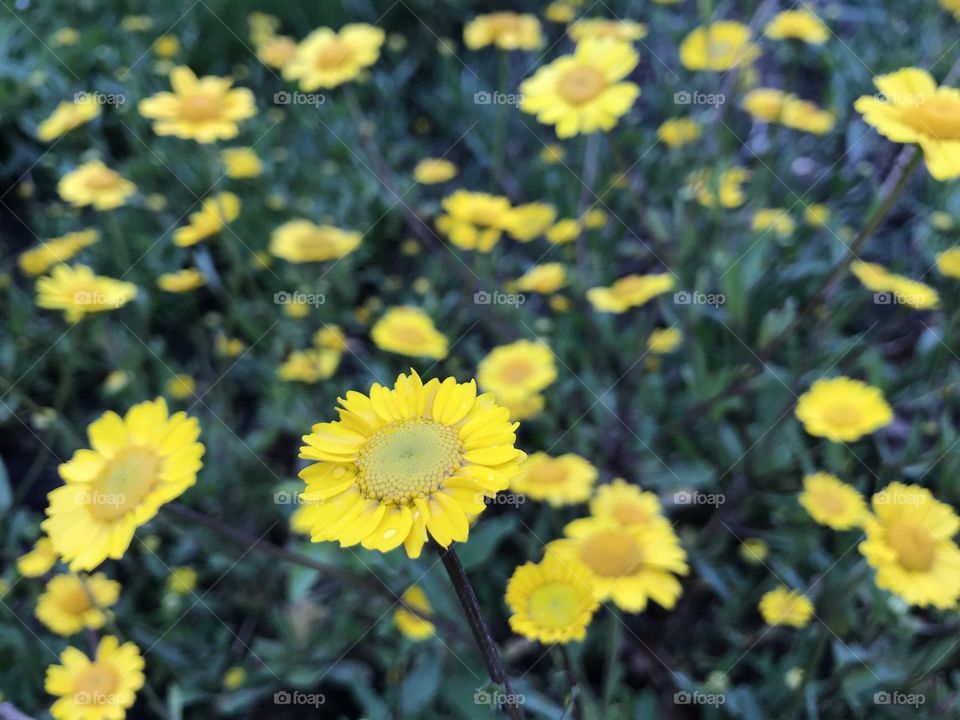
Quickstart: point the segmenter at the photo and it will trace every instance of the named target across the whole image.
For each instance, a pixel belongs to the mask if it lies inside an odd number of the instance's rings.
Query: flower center
[[[567,471],[563,463],[558,460],[550,458],[542,458],[531,470],[529,478],[533,483],[541,485],[553,485],[561,483],[567,478]]]
[[[571,69],[561,77],[557,88],[560,95],[571,104],[578,105],[586,103],[598,96],[606,86],[606,80],[604,74],[596,68],[588,65],[582,65]]]
[[[316,58],[316,66],[320,69],[335,69],[340,68],[347,64],[352,54],[352,50],[349,44],[339,39],[333,39],[318,52]]]
[[[62,610],[68,614],[77,615],[86,612],[92,608],[89,596],[81,581],[78,585],[62,595],[59,599],[59,604]]]
[[[184,98],[181,105],[181,114],[184,119],[191,122],[199,122],[208,121],[218,117],[221,113],[221,104],[220,99],[209,94],[205,93],[197,93]]]
[[[450,427],[422,418],[394,422],[375,433],[360,450],[356,463],[359,469],[358,483],[365,497],[396,504],[410,504],[416,498],[423,498],[441,489],[445,480],[459,468],[463,459],[463,446],[456,431]]]
[[[896,553],[899,562],[907,571],[926,572],[931,568],[934,562],[936,546],[935,541],[927,528],[919,524],[907,521],[902,521],[889,526],[886,533],[888,541]]]
[[[109,704],[112,695],[118,685],[118,678],[116,673],[110,666],[100,663],[93,663],[83,671],[74,679],[73,690],[74,694],[78,696],[78,702],[85,704]]]
[[[939,95],[925,98],[902,114],[903,122],[920,133],[938,140],[947,141],[960,141],[960,100],[944,96]]]
[[[838,494],[827,491],[825,492],[820,492],[816,497],[818,504],[829,513],[837,514],[843,511],[845,507],[844,502]]]
[[[543,626],[554,627],[565,627],[573,623],[580,614],[580,605],[578,591],[569,584],[561,582],[552,582],[539,587],[530,594],[528,609],[530,616]]]
[[[843,427],[853,426],[859,423],[861,415],[857,407],[845,404],[828,406],[824,413],[827,420],[833,425]]]
[[[622,524],[627,525],[637,525],[646,523],[649,519],[647,514],[642,507],[637,504],[625,502],[620,502],[614,506],[612,513],[615,518]]]
[[[580,554],[583,561],[598,575],[606,577],[619,577],[633,574],[643,562],[644,551],[637,542],[629,533],[613,529],[597,531],[585,539],[580,548]]]
[[[534,369],[532,364],[525,358],[516,359],[504,364],[500,371],[501,378],[506,382],[513,385],[522,385],[533,373]]]
[[[108,189],[112,187],[118,182],[119,176],[115,171],[105,168],[95,168],[88,173],[86,179],[86,183],[89,188],[96,190]]]
[[[131,446],[120,451],[104,466],[96,480],[92,484],[87,503],[93,516],[99,520],[113,520],[136,508],[150,492],[156,483],[161,466],[161,459],[151,449],[135,446]]]

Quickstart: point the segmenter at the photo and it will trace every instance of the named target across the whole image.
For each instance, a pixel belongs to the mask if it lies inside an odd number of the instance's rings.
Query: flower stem
[[[504,707],[506,714],[513,720],[523,720],[524,714],[516,703],[516,698],[494,642],[480,608],[477,598],[464,569],[452,545],[448,548],[440,549],[441,559],[463,608],[491,679],[495,683],[503,686],[507,701]]]
[[[570,688],[570,694],[572,709],[572,716],[574,720],[583,720],[583,711],[581,697],[581,690],[579,680],[566,643],[557,645],[561,655],[564,667],[567,683]]]

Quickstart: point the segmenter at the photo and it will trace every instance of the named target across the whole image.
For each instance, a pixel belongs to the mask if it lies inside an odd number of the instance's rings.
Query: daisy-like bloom
[[[955,608],[960,597],[960,549],[952,539],[960,528],[960,519],[950,506],[935,499],[928,489],[915,485],[892,483],[872,497],[873,516],[869,514],[864,524],[866,539],[858,548],[869,564],[877,570],[876,583],[878,587],[891,591],[910,605],[924,607]]]
[[[443,158],[425,158],[418,162],[413,171],[414,178],[418,183],[425,184],[437,184],[446,182],[456,177],[458,170],[456,165],[452,162]]]
[[[59,473],[65,484],[48,494],[47,518],[41,526],[53,543],[55,549],[73,571],[93,569],[108,557],[120,559],[131,543],[135,529],[151,519],[162,505],[176,498],[195,483],[205,446],[197,442],[200,432],[199,422],[181,411],[169,416],[165,399],[157,398],[133,406],[123,418],[109,410],[87,428],[92,449],[77,450],[69,462],[59,465]]]
[[[439,360],[447,355],[449,343],[447,337],[437,330],[431,318],[421,309],[409,306],[391,307],[375,324],[371,330],[371,338],[379,349],[411,357],[426,357]]]
[[[545,145],[539,154],[541,159],[545,164],[552,165],[562,162],[566,155],[566,151],[560,144],[551,144]]]
[[[92,659],[74,647],[68,647],[60,655],[60,665],[52,665],[47,668],[45,682],[45,692],[58,697],[50,709],[50,713],[54,720],[123,720],[127,711],[134,705],[137,693],[144,684],[144,660],[137,646],[130,641],[121,645],[116,637],[107,635],[102,638]]]
[[[765,560],[769,553],[769,548],[767,544],[764,540],[757,538],[750,538],[743,540],[739,547],[739,555],[747,562],[753,564],[760,564]]]
[[[505,598],[511,612],[509,623],[514,632],[527,638],[547,644],[554,643],[566,644],[572,641],[582,641],[599,603],[592,590],[589,579],[592,573],[582,563],[575,561],[563,561],[548,555],[541,563],[529,562],[515,569],[508,583]]]
[[[152,18],[148,15],[129,15],[123,17],[121,21],[121,28],[129,32],[142,32],[150,29],[153,23]]]
[[[165,382],[164,389],[165,393],[175,400],[183,400],[193,396],[196,386],[196,382],[194,378],[187,374],[178,374],[171,377]]]
[[[259,176],[262,171],[262,163],[253,148],[241,147],[223,149],[220,154],[227,176],[234,179],[245,179]]]
[[[278,368],[277,374],[280,379],[287,381],[295,381],[311,384],[328,379],[334,375],[339,365],[342,353],[340,351],[324,348],[293,351]]]
[[[16,568],[18,573],[25,577],[38,577],[50,571],[56,563],[57,555],[53,548],[52,542],[46,537],[41,537],[36,542],[33,548],[28,552],[18,557],[16,561]]]
[[[755,212],[752,219],[751,226],[754,231],[761,232],[769,231],[780,238],[785,238],[790,236],[794,232],[796,225],[793,219],[786,210],[777,208],[762,208]]]
[[[755,118],[763,122],[770,123],[778,122],[782,119],[783,110],[789,95],[780,89],[762,87],[751,90],[744,95],[742,102],[743,108]]]
[[[680,44],[680,60],[684,67],[690,70],[725,71],[750,65],[761,53],[752,41],[749,27],[736,21],[719,21],[709,25],[696,28]]]
[[[554,224],[557,213],[555,208],[551,204],[537,202],[533,202],[509,208],[504,223],[506,229],[510,236],[521,242],[528,242],[539,236],[543,235]]]
[[[477,373],[477,380],[482,390],[493,393],[499,403],[508,404],[516,400],[536,395],[557,380],[557,373],[553,352],[545,343],[526,340],[519,340],[512,343],[496,347],[479,362]]]
[[[612,482],[598,487],[596,493],[590,504],[590,512],[595,517],[612,520],[625,527],[629,527],[667,521],[662,515],[662,507],[656,493],[646,491],[622,478],[615,478]]]
[[[284,79],[299,81],[299,88],[306,93],[321,88],[333,88],[356,78],[362,71],[376,63],[386,35],[382,29],[363,23],[347,24],[338,32],[326,27],[316,29],[300,42],[293,59],[283,67]]]
[[[764,594],[759,603],[758,608],[767,624],[772,625],[787,625],[797,628],[802,628],[809,623],[814,613],[814,608],[809,599],[797,592],[782,586]]]
[[[574,241],[580,236],[582,229],[581,225],[577,219],[571,218],[566,218],[560,220],[546,231],[546,239],[553,244],[560,245],[569,243]]]
[[[393,622],[404,636],[415,641],[421,641],[432,637],[435,633],[435,625],[403,607],[399,607],[393,614]],[[418,585],[413,585],[402,594],[401,599],[410,607],[428,614],[432,613],[433,609],[423,589]]]
[[[188,225],[176,229],[173,234],[173,243],[181,247],[188,247],[196,244],[218,233],[229,223],[234,221],[239,215],[241,206],[239,197],[230,192],[221,192],[202,201],[200,210],[190,214]]]
[[[108,579],[102,572],[85,578],[72,573],[53,576],[47,584],[43,593],[38,599],[35,615],[51,631],[62,636],[69,636],[86,629],[99,629],[105,624],[107,617],[105,610],[114,605],[119,598],[121,583]]]
[[[61,136],[72,130],[85,124],[101,114],[101,107],[93,95],[84,93],[72,102],[68,101],[60,102],[52,114],[38,126],[37,135],[41,141],[48,142]]]
[[[865,287],[876,292],[886,294],[883,298],[886,304],[906,305],[914,309],[924,310],[936,308],[939,304],[939,296],[935,289],[923,283],[889,271],[882,265],[860,261],[854,261],[851,265],[851,270]]]
[[[879,264],[856,260],[851,263],[850,267],[851,271],[866,288],[875,291],[882,291],[888,289],[890,283],[889,279],[891,274],[885,267]]]
[[[272,232],[269,249],[272,255],[293,263],[320,262],[340,258],[354,251],[361,244],[362,236],[359,232],[349,231],[326,225],[318,225],[306,219],[295,219],[283,224]]]
[[[232,79],[228,77],[207,76],[199,78],[187,67],[175,67],[170,73],[170,81],[173,92],[161,92],[141,101],[138,107],[141,116],[154,120],[153,129],[157,135],[191,139],[204,144],[236,137],[239,132],[239,123],[254,116],[256,111],[253,93],[247,88],[232,88]]]
[[[506,226],[511,208],[510,202],[506,197],[492,195],[487,193],[459,190],[441,200],[445,213],[436,219],[436,228],[447,237],[451,243],[462,249],[489,252],[501,237],[502,232]]]
[[[960,246],[955,246],[938,254],[936,258],[936,262],[938,269],[944,276],[956,279],[960,279]]]
[[[67,322],[76,322],[89,314],[118,309],[132,300],[137,295],[137,287],[132,283],[94,274],[89,266],[81,265],[70,266],[63,264],[54,267],[49,275],[39,278],[36,283],[37,293],[36,303],[39,308],[63,311]]]
[[[611,20],[603,18],[582,18],[568,26],[567,33],[576,43],[589,38],[618,40],[629,42],[641,40],[647,36],[648,30],[645,24],[629,20]]]
[[[507,488],[525,454],[514,447],[517,423],[510,423],[507,410],[498,406],[490,394],[478,395],[475,382],[457,383],[454,378],[434,379],[424,384],[415,372],[398,377],[393,390],[375,383],[368,396],[352,391],[340,400],[339,421],[314,424],[311,434],[305,436],[299,457],[316,462],[299,473],[308,485],[301,497],[306,504],[305,519],[313,528],[311,538],[313,542],[338,540],[343,547],[360,544],[367,549],[387,552],[403,544],[409,557],[418,558],[428,534],[443,547],[468,540],[469,519],[485,510],[485,499]]]
[[[804,220],[807,224],[816,227],[823,227],[827,225],[831,216],[831,211],[826,205],[820,204],[814,204],[806,207],[803,214]]]
[[[256,47],[257,56],[260,61],[269,67],[282,70],[295,59],[297,51],[297,43],[294,38],[283,35],[270,37]]]
[[[655,355],[668,354],[674,352],[681,344],[683,337],[681,329],[670,327],[672,328],[658,328],[653,330],[648,339],[647,346],[650,353]]]
[[[242,667],[236,666],[231,666],[224,674],[222,681],[224,688],[231,691],[236,690],[243,686],[247,677],[247,673]]]
[[[544,42],[539,21],[535,15],[504,11],[477,16],[465,26],[463,36],[465,45],[473,51],[491,45],[507,51],[518,50],[532,50],[542,46]]]
[[[589,570],[590,585],[599,600],[611,599],[618,607],[627,612],[640,612],[646,608],[649,599],[668,609],[672,609],[683,591],[676,575],[686,575],[689,570],[683,548],[667,521],[624,526],[612,519],[591,517],[576,520],[568,524],[563,531],[567,538],[552,541],[547,547],[547,556],[555,555],[565,563],[578,560],[586,565]]]
[[[848,530],[861,524],[866,513],[866,506],[862,496],[854,487],[843,482],[837,476],[824,472],[819,472],[803,478],[804,491],[799,495],[798,501],[816,522],[836,530]]]
[[[515,282],[515,289],[524,292],[534,292],[544,294],[549,294],[555,292],[566,285],[567,279],[565,266],[561,263],[553,262],[537,265],[531,268]]]
[[[702,169],[694,172],[688,178],[688,186],[696,198],[698,203],[705,207],[712,208],[719,206],[727,208],[737,208],[744,204],[746,197],[742,186],[751,178],[751,171],[741,167],[734,167],[722,171],[718,176],[710,170]]]
[[[630,44],[621,41],[590,38],[578,43],[573,55],[564,56],[541,68],[520,86],[520,110],[535,115],[540,123],[556,126],[557,137],[564,138],[599,131],[609,132],[632,106],[640,93],[640,87],[624,80],[636,67],[640,57]]]
[[[345,333],[340,326],[334,324],[330,324],[316,331],[313,337],[313,343],[318,347],[331,349],[343,352],[347,350],[349,346]]]
[[[940,0],[940,5],[947,11],[953,13],[958,21],[960,21],[960,0]]]
[[[947,232],[952,230],[955,224],[950,214],[942,211],[936,211],[931,213],[930,218],[930,225],[941,232]]]
[[[544,9],[543,14],[546,19],[552,22],[559,23],[569,23],[576,17],[576,9],[568,3],[558,0],[551,3]]]
[[[100,233],[92,228],[81,231],[72,233],[45,241],[40,245],[23,252],[18,259],[18,265],[24,273],[33,276],[42,274],[54,265],[63,263],[72,258],[83,249],[99,241]]]
[[[811,101],[803,100],[793,96],[789,96],[784,106],[780,120],[783,125],[793,129],[818,135],[826,134],[832,130],[836,121],[835,113],[823,109]]]
[[[599,229],[605,226],[609,220],[609,216],[604,209],[597,208],[590,209],[581,217],[580,221],[583,227],[587,229]]]
[[[277,16],[268,13],[258,12],[253,12],[248,15],[249,36],[253,44],[257,46],[275,36],[276,31],[280,28],[281,22]]]
[[[670,148],[675,149],[694,142],[702,136],[702,126],[692,118],[675,118],[666,121],[660,125],[657,131],[657,138]]]
[[[508,409],[511,419],[521,421],[531,419],[539,415],[543,410],[545,406],[545,400],[542,394],[533,394],[531,395],[523,395],[511,396],[501,399],[498,398],[498,402]]]
[[[889,424],[894,418],[893,411],[885,400],[880,389],[847,377],[817,380],[799,399],[794,413],[811,436],[824,437],[833,442],[850,442],[855,441]]]
[[[857,99],[854,106],[863,116],[865,122],[875,128],[879,133],[893,142],[918,144],[922,150],[929,171],[934,178],[941,181],[960,177],[960,89],[937,85],[930,73],[920,68],[905,68],[893,73],[875,77],[874,82],[883,97],[863,96]]]
[[[780,12],[765,26],[764,35],[771,40],[798,40],[810,44],[823,44],[829,38],[830,32],[827,27],[817,15],[805,8],[798,10],[789,10]]]
[[[200,271],[195,268],[186,268],[173,273],[167,273],[160,275],[157,279],[157,286],[162,290],[173,293],[183,293],[191,291],[205,285],[207,281],[206,276]]]
[[[175,35],[165,34],[157,39],[153,45],[153,52],[158,58],[167,59],[173,58],[179,53],[181,46],[179,39]]]
[[[196,586],[197,578],[197,574],[194,568],[187,566],[171,568],[170,573],[167,578],[167,589],[174,594],[185,595],[192,593]]]
[[[553,507],[557,507],[581,503],[589,498],[598,475],[597,469],[584,458],[571,453],[556,457],[552,457],[541,451],[528,457],[520,468],[520,472],[511,482],[511,490],[534,500],[546,502]]]
[[[108,167],[98,160],[86,163],[64,175],[59,182],[57,187],[60,197],[75,207],[83,207],[91,205],[98,210],[108,210],[120,207],[136,192],[136,185]]]
[[[617,280],[609,287],[597,287],[587,290],[587,298],[594,308],[600,311],[618,314],[625,312],[631,308],[643,305],[658,296],[669,292],[675,288],[674,277],[668,274],[658,274],[638,275],[634,274],[626,276]]]
[[[214,348],[217,354],[230,358],[237,357],[245,350],[246,346],[244,342],[238,338],[225,336],[221,334],[216,337],[214,343]]]

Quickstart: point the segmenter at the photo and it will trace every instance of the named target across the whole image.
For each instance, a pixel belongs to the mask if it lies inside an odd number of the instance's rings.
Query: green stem
[[[561,644],[556,646],[560,652],[566,676],[566,681],[570,688],[570,703],[572,706],[572,717],[576,720],[583,720],[583,710],[581,698],[581,692],[579,679],[566,644]]]
[[[610,616],[610,634],[605,672],[605,681],[603,695],[604,717],[608,716],[617,682],[617,674],[615,670],[618,666],[620,652],[622,645],[621,623],[615,609],[610,608],[608,612]]]

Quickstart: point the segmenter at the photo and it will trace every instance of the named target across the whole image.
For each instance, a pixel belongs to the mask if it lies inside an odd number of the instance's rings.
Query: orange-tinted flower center
[[[614,529],[606,529],[595,532],[583,540],[580,549],[581,559],[598,575],[605,577],[620,577],[633,574],[643,562],[644,553],[638,542],[627,532]]]
[[[111,666],[101,663],[93,663],[75,678],[73,686],[74,693],[79,704],[106,704],[110,702],[110,696],[115,690],[118,684],[118,676]]]
[[[553,485],[562,483],[566,479],[568,474],[563,462],[558,459],[548,458],[542,458],[530,469],[529,478],[531,482],[541,485]]]
[[[319,50],[316,56],[316,64],[317,68],[326,70],[342,68],[349,62],[352,54],[352,49],[349,44],[342,40],[338,39],[333,39]]]
[[[122,516],[138,507],[143,499],[151,492],[157,482],[162,461],[152,449],[136,446],[129,446],[118,452],[104,467],[97,478],[92,484],[87,504],[93,516],[99,520],[112,520]]]
[[[557,89],[560,95],[568,102],[574,105],[580,105],[591,101],[603,91],[606,85],[606,78],[600,70],[590,65],[580,65],[569,70],[560,77]]]
[[[887,540],[896,553],[900,565],[910,571],[923,572],[927,571],[932,567],[935,557],[936,546],[935,540],[928,529],[923,525],[908,521],[899,521],[887,528]]]
[[[104,190],[112,187],[119,181],[119,175],[114,171],[105,167],[97,167],[89,171],[86,176],[86,183],[89,188],[96,190]]]
[[[221,99],[213,96],[207,93],[198,93],[186,97],[182,100],[181,109],[181,116],[188,121],[197,123],[212,120],[220,116],[222,108]]]

